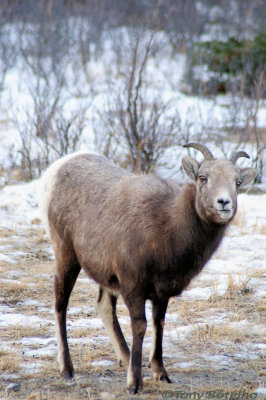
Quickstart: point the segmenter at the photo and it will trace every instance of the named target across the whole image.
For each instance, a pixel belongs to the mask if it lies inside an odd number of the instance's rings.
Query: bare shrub
[[[28,83],[29,102],[22,118],[20,109],[20,117],[15,116],[14,121],[20,135],[21,141],[21,147],[19,150],[20,162],[22,170],[23,179],[28,180],[38,177],[45,168],[55,159],[77,150],[79,145],[83,130],[85,126],[88,103],[84,101],[82,106],[76,106],[76,110],[72,110],[72,112],[67,112],[67,98],[63,81],[52,76],[48,86],[46,79],[44,79],[38,75],[33,77],[32,82]]]
[[[54,150],[57,156],[60,157],[73,152],[77,150],[82,134],[86,121],[86,117],[85,113],[86,109],[81,109],[73,113],[70,117],[65,117],[61,114],[56,116],[54,123],[53,133],[51,134],[47,144],[50,148]]]
[[[178,134],[180,130],[180,121],[178,113],[174,110],[173,103],[162,99],[158,92],[151,90],[153,84],[149,79],[147,68],[150,59],[156,50],[155,34],[150,34],[148,38],[142,39],[139,31],[135,31],[130,35],[129,42],[123,50],[123,57],[119,56],[118,59],[124,59],[125,69],[118,65],[118,82],[114,84],[110,81],[107,101],[103,110],[98,108],[94,124],[94,129],[96,133],[96,144],[101,153],[125,166],[128,165],[131,170],[137,172],[148,172],[154,168],[165,149],[178,144]]]
[[[40,115],[29,115],[25,122],[16,121],[16,125],[21,138],[21,147],[19,151],[20,159],[20,163],[24,180],[30,180],[39,176],[42,170],[46,168],[51,162],[58,158],[77,150],[78,148],[86,120],[85,109],[79,109],[71,114],[69,117],[65,116],[62,110],[56,110],[55,114],[52,119],[49,120],[49,127],[40,138],[37,121],[42,118]],[[43,111],[45,114],[45,109]]]
[[[1,97],[3,91],[5,87],[5,82],[8,71],[14,66],[17,58],[17,45],[14,39],[14,33],[10,24],[6,24],[5,19],[0,9],[0,68],[0,101]],[[6,3],[3,7],[7,6]]]
[[[83,105],[79,107],[80,99],[76,99],[75,106],[76,110],[69,111],[68,102],[70,98],[70,79],[65,67],[68,59],[69,43],[64,38],[64,33],[68,34],[69,21],[63,29],[60,24],[60,18],[43,23],[38,14],[38,22],[35,27],[27,24],[23,27],[20,48],[24,62],[22,72],[23,79],[29,102],[25,106],[24,117],[22,121],[20,110],[20,117],[15,116],[15,124],[20,134],[22,146],[19,151],[24,179],[32,179],[40,175],[41,171],[57,158],[77,150],[86,119],[86,111],[89,106],[87,101],[83,101]],[[59,40],[59,44],[54,41],[54,30]],[[31,38],[30,34],[31,28],[34,32]],[[57,48],[60,43],[60,53]]]

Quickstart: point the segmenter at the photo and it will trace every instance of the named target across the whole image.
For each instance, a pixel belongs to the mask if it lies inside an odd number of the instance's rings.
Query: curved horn
[[[186,148],[189,147],[190,147],[194,148],[198,150],[203,154],[205,159],[208,160],[213,160],[214,158],[213,154],[211,152],[207,147],[202,144],[193,142],[192,142],[182,146]]]
[[[246,152],[242,151],[237,151],[239,152],[233,152],[230,158],[230,160],[234,165],[238,159],[238,158],[243,157],[250,159],[250,157]]]

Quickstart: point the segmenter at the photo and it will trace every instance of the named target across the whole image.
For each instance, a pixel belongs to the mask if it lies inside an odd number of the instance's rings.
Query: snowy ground
[[[56,343],[54,335],[53,293],[54,256],[49,242],[40,222],[36,199],[38,180],[29,183],[5,187],[0,193],[0,391],[0,398],[51,399],[63,398],[122,399],[128,398],[125,391],[126,371],[117,367],[115,357],[95,307],[98,287],[82,273],[79,278],[70,302],[68,321],[69,341],[77,378],[71,383],[64,383],[60,379],[56,362]],[[201,274],[179,298],[171,300],[166,320],[164,347],[165,363],[174,382],[170,389],[165,383],[152,383],[150,371],[145,367],[151,342],[151,328],[147,331],[144,347],[144,390],[140,397],[146,399],[159,399],[168,390],[172,391],[168,398],[174,398],[174,391],[181,390],[187,393],[194,391],[201,393],[211,390],[234,393],[244,389],[253,394],[259,387],[262,397],[265,377],[265,330],[266,225],[266,194],[258,195],[240,194],[239,199],[239,211],[220,248]],[[125,307],[121,300],[118,309],[122,328],[129,343],[131,339],[129,318]],[[19,392],[11,388],[11,383],[19,385]],[[147,303],[147,318],[150,318],[150,305]]]

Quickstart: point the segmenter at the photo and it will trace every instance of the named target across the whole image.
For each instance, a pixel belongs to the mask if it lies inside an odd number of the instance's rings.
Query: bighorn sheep
[[[237,208],[237,193],[239,188],[253,180],[257,172],[252,168],[238,168],[235,164],[239,157],[249,157],[244,151],[234,153],[229,160],[215,159],[210,150],[201,144],[191,143],[183,147],[193,147],[203,153],[205,159],[200,163],[190,156],[185,156],[182,160],[183,167],[187,174],[195,182],[187,184],[181,191],[179,185],[153,175],[135,175],[120,168],[102,157],[86,154],[68,156],[54,163],[44,175],[42,189],[40,193],[40,206],[48,219],[51,239],[55,254],[57,267],[55,278],[55,308],[58,343],[58,357],[61,373],[66,377],[73,377],[73,366],[68,348],[66,326],[66,311],[70,295],[81,268],[100,285],[98,303],[98,308],[120,363],[128,364],[127,387],[131,393],[136,393],[143,386],[141,368],[143,339],[146,330],[145,301],[150,298],[152,305],[153,331],[150,363],[154,378],[171,382],[164,367],[162,356],[162,344],[164,320],[169,298],[180,294],[187,286],[193,277],[198,274],[220,244],[228,224],[234,218]],[[130,352],[122,333],[116,314],[116,301],[120,293],[130,313],[133,337],[132,347]]]

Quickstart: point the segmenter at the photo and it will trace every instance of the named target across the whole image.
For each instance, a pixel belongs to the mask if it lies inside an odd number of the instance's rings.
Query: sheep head
[[[237,210],[237,196],[239,188],[251,182],[255,177],[257,173],[254,168],[240,168],[235,165],[238,158],[243,157],[250,158],[248,154],[244,151],[234,152],[228,160],[215,159],[210,150],[204,145],[197,143],[188,143],[182,147],[191,147],[197,149],[204,155],[204,159],[201,163],[197,162],[193,157],[187,156],[182,159],[182,165],[188,176],[195,182],[196,192],[195,206],[198,214],[205,222],[212,223],[225,224],[231,221],[235,215]]]

